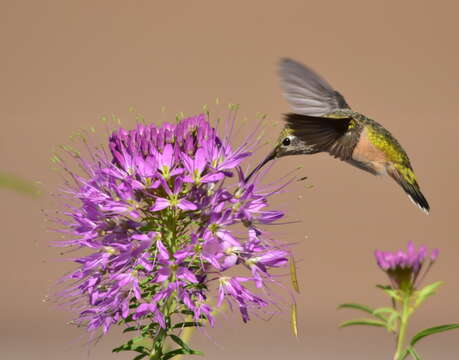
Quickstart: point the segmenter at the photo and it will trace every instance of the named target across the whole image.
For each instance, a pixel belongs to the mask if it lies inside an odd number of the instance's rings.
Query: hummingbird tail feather
[[[299,138],[319,152],[324,151],[330,151],[331,148],[335,143],[346,131],[349,125],[349,119],[338,119],[319,117],[290,113],[285,116],[285,121],[288,128],[292,130],[293,134]]]
[[[430,206],[428,202],[422,193],[418,184],[415,179],[413,171],[407,167],[407,170],[402,172],[396,169],[389,170],[389,175],[400,185],[407,194],[410,200],[416,205],[423,211],[428,214],[430,210]],[[405,176],[402,174],[405,173]]]

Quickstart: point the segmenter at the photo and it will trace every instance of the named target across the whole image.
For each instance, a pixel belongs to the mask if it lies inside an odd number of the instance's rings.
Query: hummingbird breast
[[[359,139],[353,151],[352,156],[352,160],[358,164],[353,164],[366,170],[376,175],[382,175],[386,174],[386,170],[388,162],[387,154],[372,143],[369,135],[369,131],[366,126],[362,131],[360,135]]]

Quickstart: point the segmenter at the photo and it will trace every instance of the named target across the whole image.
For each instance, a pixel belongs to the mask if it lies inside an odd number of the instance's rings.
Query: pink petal
[[[170,271],[167,267],[163,267],[157,272],[157,276],[155,281],[158,282],[162,282],[167,281],[170,275]]]
[[[198,283],[198,281],[194,274],[190,271],[188,269],[181,267],[183,268],[179,268],[177,272],[177,277],[180,279],[184,279],[190,282],[194,283]]]
[[[133,284],[133,288],[134,294],[137,300],[140,300],[142,298],[141,293],[141,291],[137,281],[134,281]]]
[[[226,176],[222,173],[220,172],[218,173],[205,175],[201,180],[202,183],[213,182],[219,181],[220,180],[224,178]]]
[[[201,174],[207,164],[207,162],[204,149],[203,148],[199,148],[196,152],[195,156],[194,165],[194,170],[198,170],[198,174]]]
[[[162,240],[157,240],[157,244],[158,254],[160,256],[158,256],[160,260],[169,260],[169,253],[167,249],[161,241]]]
[[[193,203],[187,200],[183,199],[181,199],[177,205],[179,208],[185,211],[192,211],[197,209],[197,206]]]
[[[164,149],[163,151],[162,158],[162,164],[168,166],[168,168],[171,168],[172,166],[173,154],[173,148],[171,144],[167,144]]]
[[[151,209],[150,207],[150,211],[159,211],[164,209],[170,206],[170,201],[164,198],[156,198],[156,200],[154,205]]]

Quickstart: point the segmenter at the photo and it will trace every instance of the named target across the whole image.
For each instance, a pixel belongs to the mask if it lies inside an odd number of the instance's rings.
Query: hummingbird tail
[[[407,194],[410,200],[416,205],[423,211],[428,214],[430,210],[430,206],[428,202],[422,193],[412,170],[408,168],[406,168],[402,171],[395,169],[389,170],[389,174],[403,189]]]
[[[406,186],[408,187],[403,187],[403,188],[408,195],[409,199],[423,211],[427,214],[428,214],[430,210],[430,206],[427,201],[426,199],[420,190],[419,186]]]

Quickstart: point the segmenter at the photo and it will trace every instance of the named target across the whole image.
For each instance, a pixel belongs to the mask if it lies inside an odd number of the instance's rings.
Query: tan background
[[[126,118],[131,105],[152,121],[162,120],[161,106],[167,106],[166,114],[182,111],[192,115],[217,97],[242,104],[240,114],[254,120],[257,111],[266,112],[273,123],[280,123],[280,115],[289,110],[280,93],[275,70],[278,59],[285,55],[305,62],[323,74],[346,98],[353,107],[384,124],[396,135],[409,153],[423,189],[433,208],[428,217],[414,207],[394,183],[365,174],[325,155],[289,158],[276,163],[269,177],[273,179],[301,164],[314,188],[305,191],[303,183],[291,185],[289,194],[273,199],[273,207],[285,209],[302,223],[276,229],[285,240],[298,241],[299,274],[302,290],[299,300],[299,340],[290,335],[288,315],[278,316],[268,322],[259,319],[242,326],[238,316],[220,320],[216,328],[195,336],[195,345],[206,352],[206,359],[223,359],[389,359],[392,348],[391,337],[382,330],[359,328],[340,330],[335,326],[355,313],[335,310],[338,303],[352,300],[383,306],[386,300],[373,286],[386,280],[374,263],[373,249],[396,250],[409,240],[441,249],[440,259],[429,276],[430,281],[442,279],[447,282],[439,295],[429,300],[412,324],[415,329],[459,320],[458,253],[459,246],[457,233],[459,168],[457,156],[459,63],[457,15],[459,8],[453,1],[208,1],[2,1],[0,5],[0,137],[1,169],[44,183],[46,192],[55,190],[60,180],[51,170],[49,153],[75,131],[98,123],[100,116],[114,114]],[[112,355],[109,351],[121,339],[116,331],[90,351],[84,344],[84,332],[65,324],[71,315],[42,300],[53,283],[67,268],[55,250],[46,244],[57,236],[47,231],[41,210],[55,207],[48,194],[36,200],[1,189],[0,215],[2,230],[1,254],[0,343],[3,359],[131,359],[130,354]],[[426,359],[459,359],[459,331],[426,339],[418,348]],[[279,127],[269,129],[268,139],[274,139]],[[269,148],[265,147],[254,156],[259,160]]]

